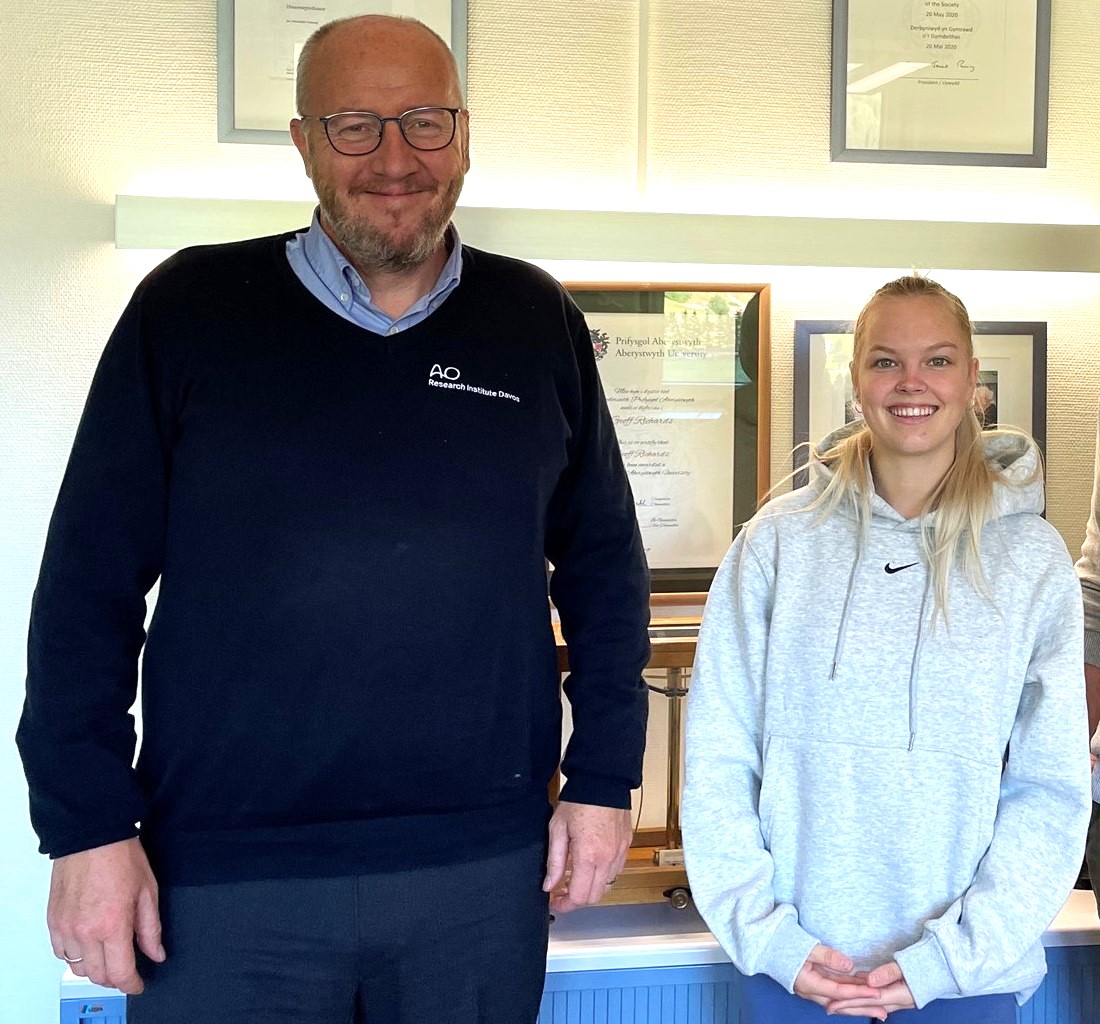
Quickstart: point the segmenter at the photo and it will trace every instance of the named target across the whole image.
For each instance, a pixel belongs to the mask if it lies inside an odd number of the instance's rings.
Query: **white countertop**
[[[548,973],[593,970],[679,966],[727,963],[728,958],[692,906],[678,912],[666,903],[645,905],[597,907],[560,916],[551,924],[547,968]],[[1090,890],[1074,890],[1042,939],[1046,947],[1100,945],[1100,925],[1095,898]],[[115,990],[98,987],[66,970],[61,981],[61,999],[93,999],[119,995]]]
[[[585,970],[674,966],[725,963],[729,959],[692,906],[678,912],[668,904],[598,907],[558,917],[551,926],[547,969],[549,973]],[[1100,945],[1100,925],[1095,898],[1090,890],[1074,890],[1044,935],[1043,942],[1046,947]]]
[[[1043,939],[1044,946],[1049,947],[1092,945],[1100,945],[1100,919],[1098,919],[1096,898],[1091,890],[1079,890],[1075,889],[1045,933]]]

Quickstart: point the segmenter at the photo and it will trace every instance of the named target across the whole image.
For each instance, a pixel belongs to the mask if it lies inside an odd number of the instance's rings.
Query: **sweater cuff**
[[[631,789],[626,782],[608,777],[581,775],[575,775],[568,778],[559,794],[559,800],[575,803],[622,809],[631,809]]]
[[[802,928],[793,912],[784,916],[775,930],[764,952],[761,963],[762,970],[786,989],[788,993],[794,994],[795,980],[818,941]]]
[[[48,854],[51,860],[138,837],[139,831],[134,825],[121,825],[117,827],[108,826],[98,830],[64,836],[48,843],[44,839],[39,848],[40,853]]]
[[[894,958],[901,970],[918,1009],[935,999],[949,995],[960,995],[957,984],[944,956],[941,946],[932,934],[926,933],[917,943],[898,952]]]
[[[1089,665],[1100,666],[1100,631],[1095,631],[1086,629],[1084,633],[1084,662]]]

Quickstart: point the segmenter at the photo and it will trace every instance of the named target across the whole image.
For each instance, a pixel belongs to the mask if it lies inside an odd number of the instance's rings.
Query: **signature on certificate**
[[[944,61],[932,61],[931,68],[939,70],[950,70],[954,68],[967,73],[972,74],[976,71],[977,66],[964,59],[959,59],[954,64]]]

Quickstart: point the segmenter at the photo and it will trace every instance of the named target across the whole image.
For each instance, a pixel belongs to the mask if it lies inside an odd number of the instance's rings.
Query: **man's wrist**
[[[582,776],[569,777],[558,796],[561,801],[620,809],[631,809],[631,790],[624,781],[597,776]]]

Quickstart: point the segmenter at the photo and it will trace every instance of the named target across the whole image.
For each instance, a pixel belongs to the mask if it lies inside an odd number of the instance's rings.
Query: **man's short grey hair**
[[[317,50],[326,37],[339,27],[365,16],[360,15],[333,20],[318,27],[307,39],[299,55],[296,70],[295,99],[296,107],[299,115],[305,114],[306,96],[306,83]],[[390,20],[417,26],[426,32],[438,42],[450,62],[459,94],[460,103],[466,103],[462,94],[462,84],[457,61],[449,46],[441,36],[427,25],[413,17],[393,15],[377,15],[368,17],[384,17]]]

